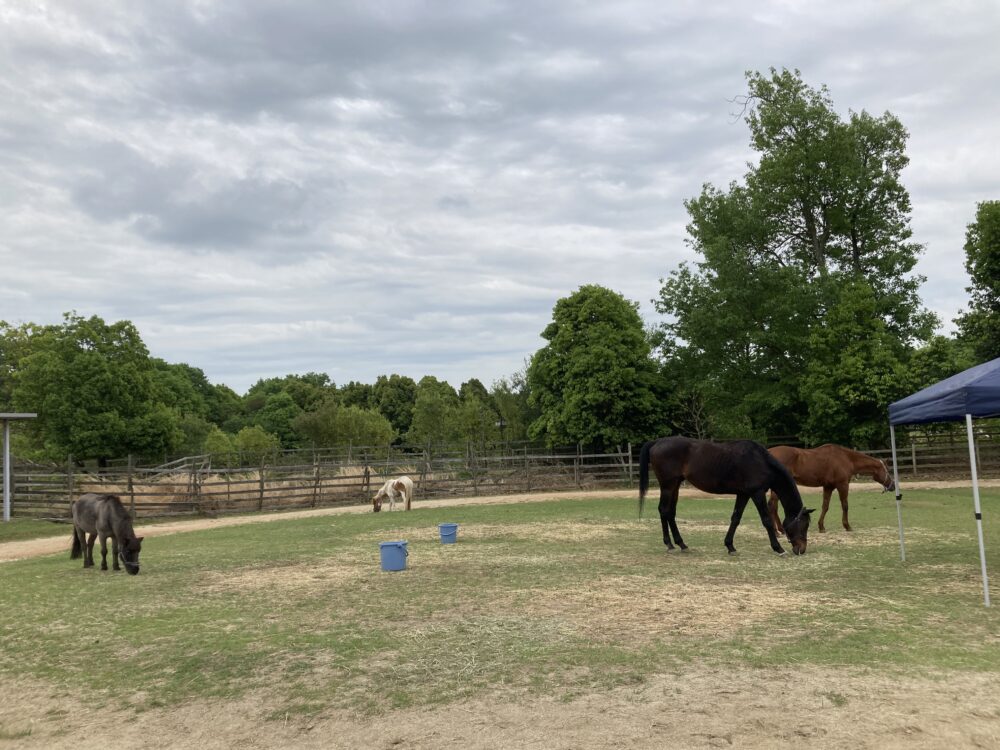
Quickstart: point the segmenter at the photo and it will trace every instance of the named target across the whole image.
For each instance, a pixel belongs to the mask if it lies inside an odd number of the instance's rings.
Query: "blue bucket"
[[[397,571],[406,569],[406,559],[408,554],[406,541],[380,542],[381,569],[385,571]]]
[[[454,523],[443,523],[439,525],[440,537],[442,544],[452,544],[456,543],[458,524]]]

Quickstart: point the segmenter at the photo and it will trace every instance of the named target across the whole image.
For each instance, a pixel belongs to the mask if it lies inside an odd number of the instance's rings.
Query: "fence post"
[[[631,441],[627,443],[628,459],[628,480],[630,490],[634,485],[634,477],[633,454]]]
[[[918,475],[917,474],[917,464],[916,449],[916,445],[915,441],[911,441],[911,453],[912,471],[914,476]]]
[[[131,453],[128,456],[127,492],[129,493],[130,507],[130,515],[133,523],[136,519],[135,497],[133,477],[134,459]]]
[[[191,493],[193,500],[195,512],[200,515],[203,513],[200,500],[199,473],[199,468],[192,464],[191,471],[191,485],[192,491]]]
[[[578,441],[577,448],[577,454],[574,459],[574,483],[577,488],[580,488],[581,484],[580,477],[580,467],[582,460],[582,452],[581,443]]]
[[[313,471],[313,475],[314,483],[313,490],[312,507],[316,507],[318,501],[320,481],[320,474],[319,463],[314,454]]]
[[[259,474],[259,492],[258,511],[262,511],[264,496],[264,481],[265,461],[263,457],[261,459]]]
[[[70,454],[67,459],[67,495],[71,506],[73,502],[74,484],[73,464],[72,455]]]
[[[524,450],[524,464],[525,474],[526,492],[530,492],[531,488],[530,474],[530,470],[528,452],[528,447],[529,446],[525,445]]]

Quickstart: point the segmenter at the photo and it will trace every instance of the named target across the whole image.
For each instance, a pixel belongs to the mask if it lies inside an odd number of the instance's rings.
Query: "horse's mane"
[[[790,473],[782,463],[776,459],[765,449],[762,453],[771,471],[772,479],[771,488],[778,497],[787,516],[795,516],[804,508],[803,503],[796,484]]]

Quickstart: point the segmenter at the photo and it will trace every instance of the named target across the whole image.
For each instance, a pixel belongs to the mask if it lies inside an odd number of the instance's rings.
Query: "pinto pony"
[[[895,485],[884,462],[866,454],[833,444],[827,444],[811,449],[802,449],[789,446],[776,446],[769,449],[771,454],[786,467],[799,485],[811,487],[823,487],[823,501],[818,526],[820,533],[825,531],[824,522],[830,503],[833,490],[837,489],[842,509],[842,522],[845,530],[852,531],[848,518],[848,493],[850,480],[856,474],[869,475],[883,487],[883,492],[895,490]],[[777,517],[775,496],[772,491],[769,502],[769,510],[778,533],[784,532]]]
[[[381,487],[373,498],[373,513],[381,510],[384,498],[388,498],[390,511],[394,510],[397,497],[402,502],[404,510],[409,511],[411,507],[411,503],[413,492],[413,482],[407,475],[394,479],[390,479]]]
[[[83,568],[94,566],[93,549],[96,539],[100,538],[102,559],[101,570],[107,570],[107,537],[112,538],[113,570],[120,570],[119,557],[129,575],[139,574],[139,555],[143,538],[135,535],[130,515],[116,495],[87,493],[72,503],[73,531],[71,559],[84,558]]]
[[[675,549],[670,537],[682,551],[687,549],[679,533],[675,518],[680,483],[685,480],[704,492],[737,495],[729,529],[724,541],[729,554],[735,554],[734,536],[748,501],[753,500],[774,551],[779,554],[786,554],[777,540],[775,526],[766,508],[766,494],[769,489],[776,491],[785,511],[784,527],[795,554],[800,555],[806,552],[810,509],[805,509],[794,481],[786,469],[760,444],[747,440],[724,443],[718,443],[675,436],[644,443],[640,456],[640,516],[649,483],[648,471],[651,464],[660,486],[659,510],[664,542],[669,551]]]

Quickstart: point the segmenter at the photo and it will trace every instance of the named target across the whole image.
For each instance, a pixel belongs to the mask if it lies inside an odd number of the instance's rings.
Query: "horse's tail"
[[[82,547],[76,527],[74,526],[73,531],[71,553],[71,559],[78,559],[82,554]]]
[[[764,454],[767,463],[771,470],[771,490],[776,494],[784,509],[786,516],[796,516],[804,506],[796,483],[789,470],[777,459],[771,453],[765,449]]]
[[[642,517],[645,496],[648,490],[649,482],[649,456],[651,448],[655,441],[647,441],[642,447],[640,452],[639,471],[639,516]]]

